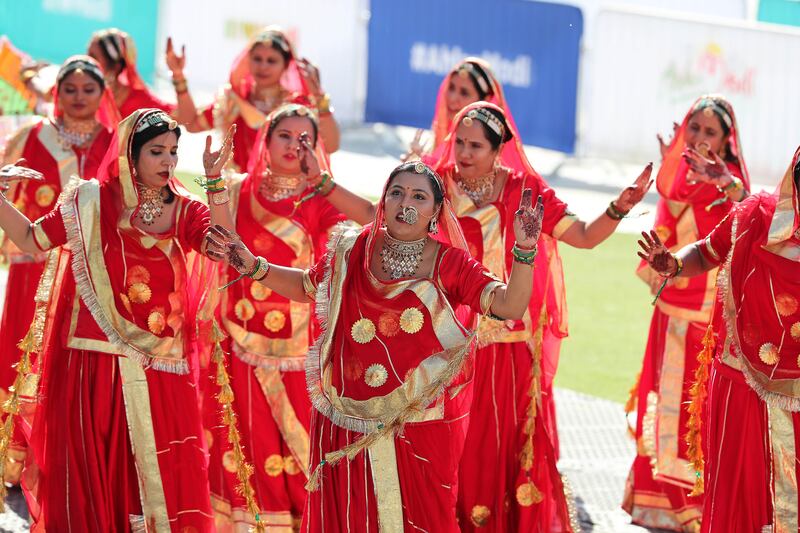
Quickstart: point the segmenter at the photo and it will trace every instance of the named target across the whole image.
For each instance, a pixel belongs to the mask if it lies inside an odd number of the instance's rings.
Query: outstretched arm
[[[36,243],[33,234],[33,226],[30,220],[11,203],[6,198],[4,194],[0,194],[0,226],[13,243],[23,252],[34,254],[42,251]],[[0,189],[3,193],[8,187],[8,181],[22,179],[43,180],[43,175],[37,171],[23,167],[26,162],[23,158],[15,163],[3,166],[0,170]]]
[[[653,165],[649,163],[632,185],[624,189],[620,194],[617,200],[611,202],[607,210],[593,221],[588,223],[581,220],[574,222],[558,240],[577,248],[594,248],[608,238],[616,229],[623,218],[634,206],[640,202],[653,183],[651,176]]]
[[[703,240],[685,246],[675,254],[671,253],[662,243],[654,230],[649,233],[642,232],[643,240],[637,241],[643,251],[638,252],[639,257],[643,259],[660,275],[666,278],[683,277],[692,277],[704,273],[719,265],[709,261],[700,250]]]
[[[204,129],[200,123],[200,114],[197,109],[188,88],[188,84],[184,72],[186,61],[185,45],[182,46],[180,55],[175,51],[171,37],[168,37],[166,47],[165,57],[167,65],[171,72],[173,85],[175,89],[177,102],[176,119],[180,124],[184,125],[189,132],[198,132]]]

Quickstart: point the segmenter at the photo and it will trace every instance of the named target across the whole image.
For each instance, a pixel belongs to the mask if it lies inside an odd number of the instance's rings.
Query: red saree
[[[702,509],[702,498],[689,496],[695,477],[688,463],[685,438],[688,415],[689,388],[693,382],[702,339],[711,316],[715,294],[716,270],[690,278],[677,278],[669,282],[656,303],[637,391],[636,439],[638,452],[627,481],[623,507],[631,516],[633,522],[644,526],[682,531],[697,531]],[[691,184],[686,177],[690,167],[681,156],[686,146],[686,129],[693,114],[706,108],[711,97],[701,97],[690,108],[677,132],[659,171],[656,182],[660,195],[657,207],[655,231],[670,250],[676,251],[708,235],[735,205],[730,201],[711,207],[715,201],[725,197],[715,186],[703,183]],[[720,97],[713,97],[713,102],[725,109],[731,120],[730,132],[726,144],[733,159],[727,162],[730,172],[744,181],[745,188],[749,190],[749,180],[741,149],[738,127],[731,105]],[[663,280],[643,262],[636,273],[656,291]]]
[[[576,219],[538,175],[513,165],[524,157],[513,148],[504,148],[501,157],[507,176],[498,200],[478,208],[456,183],[452,136],[444,146],[436,169],[445,179],[447,195],[452,203],[472,255],[499,279],[507,280],[512,266],[513,222],[523,188],[532,188],[534,197],[542,195],[544,203],[544,218],[534,278],[534,289],[528,311],[521,321],[501,321],[485,318],[480,321],[475,367],[474,394],[469,431],[460,467],[459,517],[462,530],[572,532],[570,509],[561,478],[556,467],[557,455],[552,385],[561,337],[565,334],[565,317],[563,313],[563,279],[555,241]],[[471,109],[488,104],[480,102],[465,107],[456,117],[450,132]],[[508,150],[516,156],[505,158]]]
[[[800,431],[800,373],[797,356],[800,351],[800,266],[800,243],[796,232],[800,226],[795,168],[800,157],[798,150],[776,194],[759,194],[744,201],[706,239],[700,248],[707,260],[721,264],[718,285],[719,302],[713,324],[715,348],[703,420],[703,442],[705,493],[702,528],[703,532],[797,531],[799,527],[797,448]]]
[[[268,527],[289,528],[300,523],[306,496],[304,486],[308,478],[310,406],[303,372],[305,357],[318,332],[310,304],[290,301],[249,278],[244,278],[221,293],[220,322],[229,338],[225,351],[232,354],[229,364],[241,434],[250,458],[256,468],[251,481],[258,497],[262,520]],[[294,197],[274,202],[266,200],[259,191],[266,162],[251,165],[252,173],[234,179],[229,185],[237,231],[252,253],[269,258],[270,263],[308,269],[324,255],[329,232],[343,218],[323,197],[315,196],[294,209]],[[237,481],[228,450],[221,447],[226,437],[218,433],[210,447],[211,458],[210,475],[218,530],[231,529],[236,524],[254,524],[253,517],[247,513],[245,499],[235,493]],[[206,423],[214,427],[219,423],[214,404],[205,415]],[[238,277],[238,273],[230,267],[221,277],[220,286]],[[257,141],[266,155],[265,125]]]
[[[284,32],[275,26],[268,26],[253,38],[234,61],[229,77],[229,84],[216,101],[202,110],[201,125],[204,129],[216,128],[224,132],[233,124],[238,125],[234,138],[234,150],[233,163],[238,171],[247,170],[253,148],[257,145],[256,140],[259,130],[267,120],[267,116],[272,110],[285,103],[295,103],[311,106],[310,92],[300,71],[290,42]],[[249,100],[256,84],[249,68],[249,51],[257,44],[271,40],[271,35],[280,34],[289,45],[291,58],[280,80],[281,91],[272,109],[260,109]]]
[[[210,220],[208,207],[183,195],[178,187],[172,184],[176,204],[173,228],[161,235],[144,233],[132,225],[139,201],[128,156],[133,135],[146,112],[137,112],[123,122],[99,170],[99,180],[71,184],[57,209],[33,224],[34,237],[41,250],[52,250],[44,278],[51,283],[38,325],[44,323],[39,364],[39,386],[30,445],[36,461],[22,475],[36,530],[127,531],[145,527],[154,531],[213,531],[207,472],[207,457],[198,405],[197,380],[189,346],[196,324],[184,317],[197,315],[199,298],[209,281],[201,268],[193,269]]]

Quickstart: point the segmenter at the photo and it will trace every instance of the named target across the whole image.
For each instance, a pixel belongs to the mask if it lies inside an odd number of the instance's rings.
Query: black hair
[[[484,68],[479,63],[472,61],[467,61],[472,68],[466,71],[470,74],[469,78],[471,81],[479,96],[479,100],[486,100],[486,97],[493,95],[491,78]],[[476,77],[477,74],[485,83],[486,87],[489,87],[488,91],[484,91],[481,89],[481,85],[479,81]]]
[[[105,88],[106,82],[102,75],[102,71],[95,61],[88,56],[74,56],[62,65],[58,72],[56,81],[58,89],[63,81],[76,71],[79,70],[88,75],[100,85],[101,93]]]
[[[435,205],[438,206],[444,201],[444,192],[441,185],[441,181],[437,173],[430,167],[419,161],[408,161],[396,167],[390,174],[387,181],[387,190],[396,176],[404,172],[421,175],[424,175],[429,181],[433,194]]]
[[[309,119],[312,124],[313,134],[312,143],[312,147],[316,147],[318,136],[318,126],[316,118],[313,115],[311,110],[304,106],[296,104],[288,104],[279,108],[275,111],[270,119],[270,123],[266,137],[266,143],[269,144],[273,133],[277,126],[283,119],[296,116]]]
[[[481,125],[486,138],[490,143],[493,150],[497,150],[504,143],[512,139],[513,138],[513,134],[510,129],[505,116],[502,112],[490,107],[480,107],[479,109],[492,115],[503,125],[503,133],[502,137],[487,124],[481,120],[478,119],[474,120]]]
[[[259,37],[250,49],[251,51],[259,44],[267,46],[279,52],[283,58],[285,63],[288,64],[292,58],[291,48],[288,42],[284,36],[276,32],[267,32]]]
[[[126,68],[127,63],[122,52],[119,48],[114,35],[110,33],[109,33],[97,38],[101,55],[103,56],[103,63],[106,65],[112,66],[120,72]],[[108,50],[110,48],[117,52],[117,59],[114,59],[110,54]]]

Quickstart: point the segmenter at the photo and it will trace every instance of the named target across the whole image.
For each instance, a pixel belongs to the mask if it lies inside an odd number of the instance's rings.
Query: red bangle
[[[213,179],[221,177],[221,173],[217,173],[219,174],[209,175],[207,174],[205,175],[206,179]]]

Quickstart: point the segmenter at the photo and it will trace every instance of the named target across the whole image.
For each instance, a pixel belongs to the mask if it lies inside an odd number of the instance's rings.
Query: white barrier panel
[[[716,92],[724,94],[733,104],[742,134],[743,149],[753,181],[766,184],[777,183],[800,141],[800,99],[797,95],[800,73],[790,58],[800,57],[800,30],[754,23],[731,23],[675,17],[630,10],[602,10],[598,16],[591,53],[587,55],[581,82],[583,86],[579,122],[579,151],[584,154],[615,158],[659,160],[656,132],[671,133],[671,121],[680,121],[695,98],[703,93]]]
[[[307,57],[320,68],[323,88],[330,93],[339,121],[357,121],[362,118],[366,86],[366,51],[368,8],[368,0],[292,0],[288,2],[273,0],[163,0],[161,4],[157,49],[161,55],[156,60],[164,71],[163,48],[167,36],[172,36],[176,45],[187,44],[187,76],[192,91],[205,96],[197,99],[197,105],[208,103],[210,95],[226,82],[232,62],[244,47],[251,36],[264,26],[272,24],[280,25],[290,34],[298,54]]]

